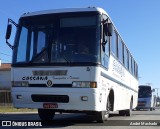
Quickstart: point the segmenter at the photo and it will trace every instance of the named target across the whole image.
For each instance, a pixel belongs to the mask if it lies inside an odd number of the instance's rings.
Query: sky
[[[122,37],[137,63],[139,68],[139,85],[149,83],[155,88],[159,88],[159,96],[160,94],[160,75],[159,77],[160,69],[160,14],[159,16],[160,8],[160,0],[13,0],[0,0],[0,58],[3,63],[7,63],[11,62],[12,50],[6,45],[5,40],[5,36],[7,23],[7,19],[10,18],[16,22],[18,22],[19,17],[24,13],[29,12],[44,10],[63,8],[87,7],[100,7],[104,9],[109,15],[112,20],[118,31]],[[14,33],[12,33],[10,43],[14,43]]]

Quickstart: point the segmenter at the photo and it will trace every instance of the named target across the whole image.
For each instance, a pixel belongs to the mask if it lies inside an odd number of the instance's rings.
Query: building
[[[9,63],[1,63],[0,68],[0,106],[5,106],[9,104],[9,106],[12,102],[11,97],[11,90],[10,92],[11,86],[11,64]]]
[[[0,66],[0,89],[10,89],[11,87],[11,64],[9,63],[2,63]]]

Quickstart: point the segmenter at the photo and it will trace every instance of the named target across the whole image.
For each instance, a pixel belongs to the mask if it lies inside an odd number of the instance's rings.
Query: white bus
[[[137,110],[144,109],[149,109],[150,111],[155,110],[156,102],[156,95],[154,95],[153,91],[154,93],[154,91],[151,86],[147,85],[141,85],[139,86],[138,97],[138,104],[136,108]]]
[[[83,112],[91,114],[94,114],[95,118],[98,122],[104,122],[108,117],[110,111],[119,111],[119,115],[125,115],[130,116],[132,109],[137,106],[138,90],[138,66],[111,20],[106,12],[100,8],[91,7],[87,8],[58,9],[52,10],[27,13],[21,16],[17,25],[13,20],[9,19],[6,36],[6,42],[13,50],[12,73],[12,91],[13,103],[16,108],[33,108],[38,109],[38,114],[42,120],[52,120],[56,112]],[[11,32],[12,24],[14,24],[17,28],[14,45],[13,46],[8,42]]]

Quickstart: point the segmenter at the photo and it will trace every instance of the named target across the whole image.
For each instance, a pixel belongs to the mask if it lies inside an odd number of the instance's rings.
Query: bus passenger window
[[[108,60],[109,60],[109,36],[105,36],[105,39],[107,42],[106,42],[105,46],[102,45],[103,48],[102,48],[102,58],[101,61],[102,61],[102,64],[104,67],[108,68]],[[103,50],[104,49],[104,50]]]
[[[126,46],[124,44],[124,64],[125,68],[128,68],[128,55]]]
[[[117,43],[116,32],[114,31],[112,36],[111,39],[111,51],[116,57],[117,53]]]
[[[118,56],[121,63],[123,63],[123,45],[121,40],[119,36],[118,39]]]

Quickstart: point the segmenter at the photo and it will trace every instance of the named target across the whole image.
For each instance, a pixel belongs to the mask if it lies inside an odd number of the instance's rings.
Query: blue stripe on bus
[[[103,72],[101,72],[101,76],[102,76],[116,83],[120,84],[120,86],[124,87],[137,93],[139,92],[130,87],[119,81],[108,75]]]

